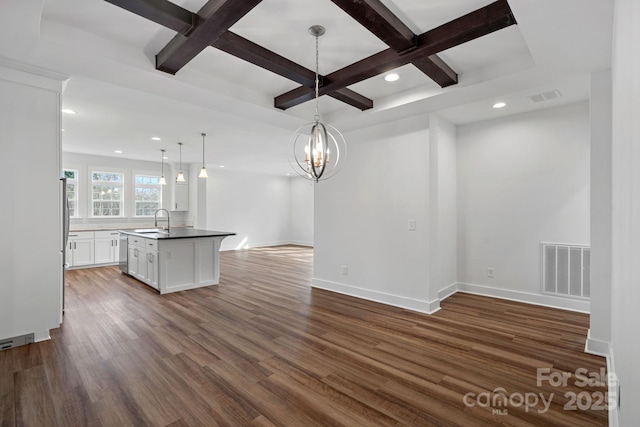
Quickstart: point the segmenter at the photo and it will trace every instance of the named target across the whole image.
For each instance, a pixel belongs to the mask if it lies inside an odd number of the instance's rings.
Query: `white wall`
[[[60,174],[60,96],[66,76],[0,59],[0,144],[2,151],[0,158],[0,168],[6,181],[4,188],[0,222],[3,226],[0,253],[0,340],[34,332],[36,341],[49,338],[49,330],[60,325],[62,312],[62,228]]]
[[[315,183],[311,181],[298,176],[293,176],[289,178],[290,192],[290,200],[289,241],[292,243],[307,246],[313,246],[314,238],[314,193]]]
[[[605,70],[591,75],[590,118],[591,175],[590,186],[591,190],[590,201],[591,223],[590,231],[591,237],[591,253],[590,276],[591,289],[589,337],[587,341],[587,351],[595,354],[608,355],[611,338],[611,261],[612,201],[612,106],[611,70]]]
[[[461,126],[457,129],[458,147],[458,280],[463,284],[471,284],[466,289],[533,302],[557,305],[570,304],[567,308],[588,309],[588,304],[573,304],[570,300],[561,298],[551,299],[541,297],[541,242],[589,244],[589,107],[586,102]],[[487,268],[494,268],[495,279],[487,277]]]
[[[430,313],[428,248],[429,168],[429,124],[427,116],[420,116],[345,134],[348,147],[348,160],[341,172],[329,180],[321,182],[315,186],[314,286]],[[408,220],[415,220],[416,231],[408,231]],[[348,267],[348,275],[342,275],[342,266]]]
[[[222,243],[221,249],[224,250],[283,244],[289,243],[289,234],[288,230],[290,214],[289,178],[262,174],[256,174],[219,169],[212,169],[207,180],[206,220],[207,228],[211,230],[236,232],[236,236],[227,237]]]
[[[638,326],[640,322],[640,271],[638,267],[640,256],[640,94],[640,53],[636,44],[640,37],[640,3],[636,0],[615,0],[614,42],[612,68],[613,130],[613,188],[612,201],[613,207],[612,262],[612,350],[611,367],[620,380],[621,404],[619,411],[610,412],[613,425],[625,426],[637,425],[640,418],[640,365],[637,360],[640,353],[640,341],[638,337]]]
[[[431,208],[429,216],[430,226],[430,300],[434,301],[448,293],[450,289],[456,285],[457,281],[457,163],[456,131],[455,126],[433,113],[430,118],[430,184],[429,195]]]

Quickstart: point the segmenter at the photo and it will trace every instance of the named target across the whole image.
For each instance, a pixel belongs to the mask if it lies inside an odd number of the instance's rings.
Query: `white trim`
[[[34,333],[34,342],[38,342],[50,340],[51,339],[49,330],[45,330],[47,331],[35,332]]]
[[[299,246],[303,246],[313,248],[314,245],[313,242],[297,241],[289,241],[287,244],[295,245]]]
[[[229,243],[225,247],[224,242],[219,251],[224,251],[241,250],[266,247],[276,246],[280,246],[292,244],[297,244],[290,241],[277,241],[273,242],[268,242],[248,243],[240,247],[233,243]]]
[[[618,394],[620,391],[617,383],[614,385],[610,384],[609,383],[608,396],[615,394],[616,398],[616,406],[614,409],[610,408],[608,412],[609,427],[619,427],[619,409],[617,403],[619,400]],[[608,355],[606,358],[607,364],[607,373],[615,373],[614,351],[612,346],[609,346]],[[619,377],[617,381],[620,381]]]
[[[467,283],[458,282],[455,287],[457,288],[457,292],[461,292],[503,299],[543,306],[585,313],[590,313],[590,301],[576,300],[567,298],[545,295],[524,292]],[[453,285],[449,285],[448,287],[439,292],[450,291]],[[451,292],[446,297],[453,295],[456,292]]]
[[[24,63],[11,60],[5,57],[0,57],[0,79],[16,83],[56,92],[62,94],[70,77],[69,75],[49,70]]]
[[[438,297],[439,301],[441,301],[456,293],[458,290],[458,283],[453,283],[438,291]]]
[[[587,338],[585,342],[585,352],[591,354],[604,357],[609,357],[610,345],[608,342],[597,340],[591,337],[591,332],[589,328]]]
[[[364,299],[381,303],[422,313],[431,314],[435,313],[440,309],[439,300],[430,301],[414,299],[378,291],[347,285],[340,283],[313,278],[312,281],[312,287],[326,290]]]

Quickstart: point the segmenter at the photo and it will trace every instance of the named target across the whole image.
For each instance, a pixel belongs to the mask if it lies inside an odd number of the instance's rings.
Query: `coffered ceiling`
[[[199,162],[201,153],[201,132],[207,132],[207,164],[286,175],[289,170],[286,154],[289,135],[300,125],[313,119],[314,102],[302,102],[284,110],[274,107],[275,98],[301,87],[301,83],[237,57],[249,55],[244,48],[233,54],[208,46],[172,74],[156,70],[156,57],[176,36],[176,31],[119,6],[124,3],[158,7],[155,0],[112,0],[118,6],[102,0],[5,0],[0,3],[0,56],[71,74],[62,104],[78,113],[63,117],[63,147],[66,151],[115,156],[114,150],[122,150],[124,157],[158,161],[160,148],[167,149],[172,161],[177,155],[177,141],[184,141],[183,161]],[[505,3],[513,13],[516,23],[437,53],[457,75],[457,83],[440,86],[413,64],[402,65],[393,71],[401,75],[397,82],[385,82],[383,73],[348,84],[347,90],[372,101],[373,107],[363,110],[326,95],[319,100],[322,119],[346,131],[413,115],[435,112],[457,124],[465,123],[588,99],[588,74],[609,68],[613,0],[511,0]],[[380,39],[338,6],[356,2],[324,0],[267,0],[237,3],[256,3],[227,30],[236,37],[310,71],[315,67],[315,39],[306,32],[311,25],[323,25],[328,32],[320,38],[319,74],[328,75],[386,50],[392,42]],[[381,0],[380,4],[408,30],[418,36],[469,13],[496,3],[484,0]],[[207,0],[173,0],[173,4],[195,17]],[[542,102],[533,102],[533,95],[558,90],[561,96]],[[497,100],[505,100],[508,106],[498,111],[490,107]],[[162,141],[151,141],[151,136],[160,136]],[[336,83],[329,78],[324,83]]]

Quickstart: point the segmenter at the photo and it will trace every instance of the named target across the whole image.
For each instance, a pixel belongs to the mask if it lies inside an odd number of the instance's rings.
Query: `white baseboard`
[[[608,412],[609,427],[619,427],[619,409],[616,401],[616,408],[610,408]],[[607,373],[616,373],[615,368],[615,361],[613,349],[610,345],[608,352],[608,356],[606,357],[607,363]],[[615,385],[610,383],[608,392],[609,392],[608,396],[611,396],[615,395],[617,402],[618,398],[618,394],[620,391],[617,382]]]
[[[355,297],[377,302],[422,313],[431,314],[435,313],[440,309],[439,300],[429,301],[414,299],[392,294],[343,284],[314,278],[312,280],[312,287],[331,291]]]
[[[530,293],[505,289],[459,282],[455,285],[457,291],[451,292],[451,285],[441,291],[446,293],[447,297],[457,292],[461,292],[491,297],[509,300],[560,309],[585,313],[590,313],[590,301],[576,300],[548,295]]]
[[[49,330],[45,330],[45,331],[34,332],[34,342],[39,342],[49,340],[51,339]]]
[[[454,294],[458,291],[458,283],[453,283],[438,291],[438,300],[441,301]]]
[[[309,246],[313,247],[313,244],[304,243],[289,241],[276,241],[272,242],[268,242],[248,243],[240,247],[234,246],[231,244],[225,245],[224,241],[219,251],[227,251],[236,250],[251,249],[256,248],[277,246],[290,245]]]
[[[608,342],[595,339],[591,337],[591,332],[589,328],[588,332],[587,339],[585,343],[585,352],[599,356],[605,357],[609,358],[610,345]]]

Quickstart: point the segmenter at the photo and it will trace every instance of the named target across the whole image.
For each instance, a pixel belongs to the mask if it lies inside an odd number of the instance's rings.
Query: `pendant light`
[[[180,161],[179,166],[180,164],[179,172],[176,178],[176,182],[185,182],[185,178],[182,170],[181,155],[183,142],[178,142],[180,155]]]
[[[198,178],[208,178],[207,169],[206,171],[205,162],[205,141],[206,133],[201,133],[202,137],[202,149],[203,153],[202,158],[202,167],[199,174]]]
[[[325,33],[325,28],[319,25],[314,25],[308,30],[311,35],[315,37],[316,44],[315,83],[315,111],[314,122],[306,124],[295,131],[290,140],[290,164],[297,173],[305,178],[318,182],[329,178],[335,175],[346,161],[346,144],[343,136],[334,126],[320,122],[319,109],[319,37]]]
[[[166,181],[164,175],[164,160],[165,154],[164,156],[165,150],[163,149],[161,149],[161,163],[162,167],[161,172],[161,176],[159,182],[160,185],[166,185]]]

